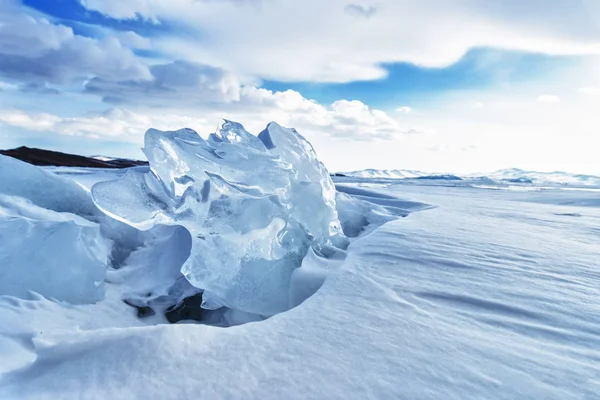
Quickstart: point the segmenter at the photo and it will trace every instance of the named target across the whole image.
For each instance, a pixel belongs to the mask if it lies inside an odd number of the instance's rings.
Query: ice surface
[[[149,168],[144,166],[119,169],[113,168],[109,169],[99,168],[77,167],[51,167],[45,166],[43,169],[52,173],[55,175],[69,179],[74,180],[88,191],[90,191],[93,185],[101,181],[112,180],[116,179],[122,176],[131,169],[138,169],[146,172]]]
[[[89,195],[83,187],[75,182],[55,175],[42,169],[7,156],[0,155],[0,194],[23,197],[29,200],[34,204],[42,208],[59,212],[67,212],[93,219],[101,214],[92,201]]]
[[[219,130],[205,141],[191,129],[167,132],[151,129],[146,132],[144,151],[150,163],[150,171],[131,170],[120,180],[109,182],[101,182],[93,186],[92,193],[96,205],[107,214],[140,229],[145,229],[159,224],[182,225],[190,231],[193,239],[190,256],[181,271],[193,285],[204,290],[204,307],[211,308],[226,306],[240,311],[269,316],[290,308],[290,281],[293,271],[299,267],[311,247],[319,255],[326,255],[333,246],[344,247],[347,243],[341,229],[335,205],[335,188],[325,167],[319,162],[311,145],[296,131],[271,123],[257,137],[249,133],[238,123],[225,121]]]
[[[108,271],[107,278],[109,282],[117,286],[122,299],[135,306],[150,306],[157,315],[152,321],[165,324],[164,312],[167,307],[179,303],[183,298],[197,293],[199,290],[191,285],[181,273],[181,267],[189,256],[191,247],[191,235],[186,229],[180,226],[157,226],[142,233],[142,244],[130,253],[120,268]]]
[[[104,294],[104,281],[107,265],[109,249],[109,242],[101,236],[98,225],[73,214],[55,212],[38,207],[28,200],[19,197],[0,194],[0,295],[10,295],[24,298],[31,290],[51,298],[77,304],[92,303],[102,299]]]
[[[91,303],[104,298],[104,280],[111,243],[101,235],[99,225],[91,221],[101,220],[102,214],[93,203],[89,194],[83,187],[71,180],[62,178],[36,167],[6,156],[0,156],[0,295],[27,296],[29,291],[34,291],[48,297],[73,303]]]

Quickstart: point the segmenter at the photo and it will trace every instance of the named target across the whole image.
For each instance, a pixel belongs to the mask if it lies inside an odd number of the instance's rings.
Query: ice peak
[[[218,142],[235,143],[244,144],[262,152],[266,149],[258,138],[247,131],[242,124],[225,119],[223,119],[223,122],[220,127],[213,135],[209,136],[209,140],[217,139]]]

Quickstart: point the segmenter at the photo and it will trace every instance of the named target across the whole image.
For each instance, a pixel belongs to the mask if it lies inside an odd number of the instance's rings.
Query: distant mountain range
[[[435,174],[420,171],[399,169],[393,170],[382,170],[370,169],[355,171],[338,173],[335,175],[359,178],[388,179],[425,180],[455,180],[474,181],[484,184],[487,182],[492,183],[512,184],[559,185],[592,186],[600,186],[600,176],[580,174],[573,174],[559,171],[551,172],[544,172],[528,171],[516,168],[509,168],[486,174],[469,174],[465,175]]]
[[[395,179],[416,178],[416,177],[432,175],[421,171],[400,169],[389,170],[366,169],[357,171],[345,172],[337,173],[342,175],[355,177],[366,178],[374,178]]]
[[[527,183],[542,184],[546,183],[551,184],[582,185],[592,185],[596,186],[600,185],[600,176],[581,174],[574,174],[560,171],[548,172],[543,172],[529,171],[516,168],[501,169],[495,172],[483,175],[479,174],[474,174],[467,176],[471,178],[484,176],[495,181],[502,181],[512,183]]]
[[[31,164],[41,166],[58,166],[77,167],[100,168],[124,168],[136,166],[149,165],[146,161],[135,160],[119,158],[112,158],[100,156],[95,156],[89,157],[59,152],[22,146],[18,148],[7,150],[0,150],[0,154],[12,157]]]

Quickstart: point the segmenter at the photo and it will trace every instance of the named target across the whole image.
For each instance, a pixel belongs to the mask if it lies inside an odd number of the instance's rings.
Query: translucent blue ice
[[[298,268],[310,248],[318,254],[327,254],[333,246],[344,247],[345,243],[335,205],[335,188],[325,167],[318,159],[312,146],[296,131],[271,122],[257,137],[251,134],[240,124],[226,120],[219,129],[205,140],[191,129],[166,132],[151,129],[146,132],[144,151],[150,163],[150,171],[131,170],[122,178],[116,181],[98,183],[92,189],[93,201],[105,213],[142,230],[158,224],[182,225],[191,232],[193,239],[191,254],[181,271],[193,285],[204,290],[204,306],[209,309],[225,306],[238,310],[263,315],[272,315],[290,308],[290,281],[293,271]]]

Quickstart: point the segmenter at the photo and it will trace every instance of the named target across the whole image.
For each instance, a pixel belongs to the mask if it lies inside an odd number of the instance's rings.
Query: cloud
[[[377,7],[369,5],[370,6],[355,4],[349,4],[344,7],[344,11],[348,14],[355,17],[359,17],[368,19],[375,15],[377,11]]]
[[[276,121],[284,125],[297,128],[301,133],[314,137],[325,137],[355,141],[395,140],[406,135],[428,133],[424,127],[403,127],[394,119],[381,110],[373,109],[359,101],[338,100],[329,105],[323,105],[303,97],[300,93],[290,90],[283,92],[275,92],[254,87],[240,87],[240,100],[232,101],[226,109],[205,104],[187,110],[167,105],[159,109],[135,109],[113,108],[101,113],[96,113],[75,117],[61,117],[45,113],[33,113],[21,110],[0,110],[0,123],[33,131],[42,131],[65,135],[109,138],[122,141],[139,142],[144,131],[151,127],[162,129],[175,129],[190,127],[206,134],[212,132],[219,119],[225,118],[249,123],[248,127],[258,132],[270,121]]]
[[[250,111],[258,115],[271,115],[273,120],[281,121],[285,125],[296,128],[301,131],[317,132],[321,135],[343,139],[363,141],[384,140],[393,140],[412,133],[412,127],[403,127],[393,118],[383,111],[372,108],[357,100],[338,100],[327,106],[305,98],[300,93],[290,90],[282,92],[273,92],[265,89],[252,87],[244,87],[241,93],[240,108],[246,112]]]
[[[357,100],[338,100],[329,105],[323,105],[302,96],[299,92],[291,90],[275,92],[251,85],[242,85],[234,75],[220,68],[182,61],[172,63],[155,65],[150,68],[152,79],[145,81],[110,81],[97,78],[91,79],[85,86],[85,93],[101,96],[105,102],[145,113],[157,110],[170,113],[189,113],[196,115],[200,112],[214,116],[215,120],[221,117],[244,120],[266,116],[272,116],[271,119],[300,129],[304,128],[321,132],[328,136],[357,140],[389,140],[405,134],[413,134],[418,132],[411,127],[405,128],[400,126],[397,121],[381,110],[374,109]]]
[[[544,103],[558,103],[560,102],[560,98],[558,96],[549,94],[545,94],[537,97],[537,102]]]
[[[185,36],[173,30],[170,35],[152,38],[152,47],[174,59],[183,59],[227,69],[239,76],[282,81],[342,82],[379,79],[386,76],[385,63],[407,62],[428,67],[444,67],[457,61],[470,49],[484,47],[558,55],[600,54],[600,41],[591,10],[569,0],[555,0],[552,7],[545,7],[539,2],[523,2],[519,0],[507,0],[502,2],[429,0],[419,2],[404,0],[378,0],[377,6],[376,23],[359,23],[348,17],[348,10],[355,15],[373,15],[373,7],[349,3],[343,0],[268,1],[250,2],[173,0],[169,2],[161,0],[87,0],[83,3],[89,8],[117,18],[143,18],[167,21],[172,25],[185,28]]]
[[[0,81],[0,91],[9,90],[14,90],[18,88],[18,85],[13,84],[11,83]]]
[[[140,49],[148,49],[152,48],[150,39],[143,37],[132,31],[124,31],[126,32],[117,31],[109,33],[114,35],[118,38],[120,43],[124,46],[129,48]]]
[[[57,137],[66,142],[78,136],[139,144],[146,128],[173,129],[189,126],[204,134],[212,131],[221,117],[240,121],[256,133],[272,120],[294,127],[348,168],[387,166],[443,169],[446,164],[472,170],[480,164],[503,168],[507,159],[534,162],[531,155],[541,141],[551,143],[545,153],[535,156],[553,167],[565,147],[591,156],[571,158],[574,165],[595,168],[591,145],[598,142],[597,96],[570,96],[548,113],[548,108],[533,101],[540,93],[549,92],[565,97],[573,93],[572,66],[566,67],[572,75],[539,84],[523,82],[517,95],[508,95],[499,86],[452,91],[428,81],[427,92],[417,93],[408,104],[387,114],[360,101],[343,99],[321,104],[295,91],[271,91],[259,87],[262,80],[295,81],[294,87],[307,87],[306,82],[347,82],[385,78],[389,63],[408,62],[421,67],[444,67],[458,60],[471,48],[498,48],[502,58],[511,50],[558,55],[599,54],[598,26],[587,10],[569,0],[555,0],[552,7],[543,7],[543,2],[455,0],[378,0],[370,12],[369,0],[291,1],[265,0],[130,0],[81,0],[88,8],[118,19],[133,19],[120,25],[135,28],[150,22],[163,25],[152,36],[142,37],[138,33],[113,31],[110,27],[93,27],[94,38],[80,36],[71,28],[49,21],[13,0],[0,0],[0,70],[1,104],[27,104],[30,110],[1,110],[0,117],[4,132],[29,130],[50,141]],[[583,94],[598,94],[594,73],[576,80],[592,86],[578,90]],[[101,112],[84,113],[92,106],[96,110],[100,98],[114,108]],[[418,149],[436,145],[440,152],[431,158]],[[472,145],[479,147],[472,158],[458,152]],[[491,63],[480,67],[495,74],[504,67]],[[557,95],[540,95],[540,101],[556,102]],[[36,96],[60,90],[61,96]],[[85,95],[75,93],[85,81]],[[329,99],[328,85],[320,93]],[[396,97],[381,96],[381,104]],[[346,155],[361,152],[359,160]],[[426,84],[415,82],[415,92]],[[570,59],[559,59],[558,64],[571,63]],[[349,94],[360,98],[362,91]],[[524,54],[512,52],[517,59]]]
[[[417,127],[410,128],[406,131],[406,134],[413,135],[415,135],[434,134],[435,132],[434,130],[426,128],[421,126],[417,126]]]
[[[99,95],[108,103],[121,104],[132,103],[156,107],[175,107],[179,106],[187,108],[194,107],[200,104],[229,102],[239,100],[240,96],[240,83],[234,75],[219,68],[182,61],[171,62],[173,63],[155,65],[150,67],[151,80],[136,80],[114,81],[98,78],[94,78],[86,83],[85,89],[87,93]]]
[[[590,95],[600,95],[600,87],[583,87],[578,89],[578,92],[583,94]]]
[[[70,136],[84,136],[92,138],[115,139],[125,142],[131,141],[139,143],[141,136],[147,128],[156,124],[163,127],[169,127],[169,121],[160,123],[145,115],[120,109],[111,109],[104,112],[78,117],[61,117],[46,113],[31,113],[21,110],[0,110],[0,124],[16,127],[31,131],[46,132]]]
[[[0,123],[29,130],[38,131],[49,130],[53,128],[56,123],[60,121],[60,117],[45,113],[29,113],[19,110],[0,110]]]
[[[145,64],[139,59],[115,37],[109,37],[101,40],[75,35],[71,28],[61,25],[56,25],[39,16],[27,15],[13,0],[9,0],[0,4],[0,75],[12,79],[31,82],[67,83],[74,79],[96,76],[111,79],[149,79],[149,71]]]
[[[54,95],[61,94],[59,90],[55,88],[49,87],[44,83],[34,82],[30,82],[21,85],[18,87],[21,92],[25,93],[44,94],[49,94]]]

